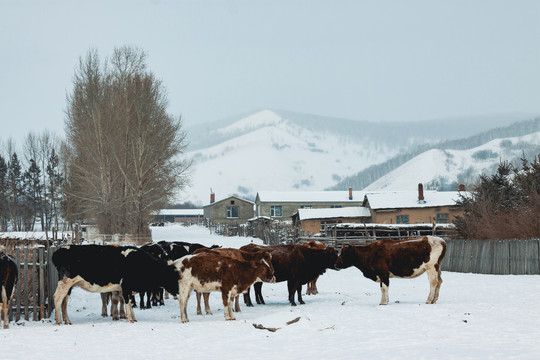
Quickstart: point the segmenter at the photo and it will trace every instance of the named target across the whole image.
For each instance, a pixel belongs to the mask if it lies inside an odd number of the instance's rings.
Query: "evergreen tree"
[[[4,158],[0,155],[0,228],[2,232],[8,231],[9,216],[8,205],[8,184],[7,180],[8,168]]]
[[[12,227],[14,231],[22,231],[21,206],[21,199],[23,188],[22,168],[16,153],[14,152],[8,165],[8,189],[9,198],[8,203],[10,218],[12,222]]]

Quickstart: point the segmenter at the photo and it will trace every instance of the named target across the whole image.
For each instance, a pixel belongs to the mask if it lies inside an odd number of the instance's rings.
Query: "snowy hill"
[[[540,153],[540,131],[526,136],[499,139],[493,140],[480,146],[466,150],[447,150],[433,149],[425,152],[413,158],[386,175],[380,178],[365,188],[366,191],[383,190],[414,190],[418,183],[423,183],[427,189],[449,190],[456,189],[459,183],[471,184],[479,174],[490,174],[494,172],[502,159],[512,161],[515,165],[519,165],[519,160],[525,151],[526,157],[531,158]]]
[[[218,200],[233,194],[253,201],[257,191],[266,190],[282,191],[301,190],[324,190],[340,184],[361,188],[349,182],[348,178],[371,166],[375,166],[421,145],[432,146],[442,141],[457,140],[499,126],[508,126],[521,116],[515,115],[447,120],[436,120],[432,122],[398,123],[374,123],[283,111],[263,110],[243,116],[201,125],[187,130],[190,146],[186,155],[193,160],[192,183],[178,198],[179,202],[190,201],[199,206],[208,204],[210,189],[214,191]]]
[[[217,130],[221,134],[240,133],[242,134],[207,148],[191,151],[186,155],[194,160],[192,179],[192,185],[185,195],[191,202],[202,204],[208,203],[210,188],[215,192],[218,199],[234,194],[253,200],[258,190],[322,190],[338,182],[344,176],[350,175],[367,166],[383,161],[396,153],[399,149],[355,136],[340,135],[313,130],[302,127],[269,110],[265,110],[240,120]]]

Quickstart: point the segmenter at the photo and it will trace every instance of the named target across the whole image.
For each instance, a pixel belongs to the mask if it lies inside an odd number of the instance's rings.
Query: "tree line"
[[[64,173],[59,155],[61,143],[57,136],[46,131],[41,134],[29,133],[26,137],[21,151],[17,152],[16,146],[12,140],[8,140],[2,148],[3,152],[0,156],[0,230],[4,232],[9,231],[34,231],[37,223],[43,231],[51,231],[53,227],[58,230],[62,222],[61,215],[62,202],[65,198],[63,191]]]
[[[515,239],[536,238],[540,236],[540,183],[540,154],[532,162],[522,157],[520,166],[515,166],[507,161],[502,161],[493,175],[481,175],[478,181],[471,190],[470,195],[461,195],[456,204],[463,207],[464,215],[458,218],[455,223],[459,236],[466,239]]]

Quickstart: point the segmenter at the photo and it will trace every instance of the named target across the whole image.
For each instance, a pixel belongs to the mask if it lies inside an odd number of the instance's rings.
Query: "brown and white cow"
[[[437,301],[442,280],[441,275],[441,263],[446,251],[446,243],[441,237],[427,236],[419,239],[395,240],[386,239],[376,241],[366,245],[344,245],[336,263],[336,268],[341,269],[354,266],[361,270],[364,276],[372,280],[380,283],[382,295],[380,305],[387,305],[389,301],[388,293],[389,279],[393,277],[402,278],[414,278],[426,272],[430,283],[430,291],[426,304],[433,304]]]
[[[255,281],[275,282],[270,254],[260,253],[256,260],[248,261],[242,261],[212,253],[200,253],[195,255],[189,255],[177,260],[173,263],[180,273],[179,286],[179,298],[181,317],[182,322],[185,323],[189,321],[186,308],[189,297],[193,290],[204,293],[221,291],[224,308],[224,315],[226,320],[235,320],[232,307],[236,295],[245,292]]]
[[[318,290],[316,284],[317,281],[319,276],[314,280],[310,281],[306,284],[307,289],[306,290],[306,295],[314,295],[318,294]],[[302,244],[304,246],[315,249],[324,249],[326,248],[326,244],[320,241],[315,240],[311,240],[308,242],[306,242]]]
[[[18,277],[18,269],[17,265],[15,261],[12,257],[7,254],[0,252],[0,324],[1,322],[1,318],[3,313],[4,321],[4,327],[5,329],[9,328],[9,320],[8,316],[9,304],[13,294],[14,286],[17,281]]]
[[[206,252],[214,253],[223,256],[242,261],[249,261],[256,260],[260,259],[261,255],[257,252],[250,252],[237,249],[233,248],[201,248],[192,253],[195,254]],[[207,315],[212,315],[209,305],[209,293],[203,293],[205,306],[205,311]],[[201,293],[196,291],[197,301],[197,314],[200,315],[202,314],[201,305]],[[239,303],[239,295],[235,296],[234,311],[239,312],[241,311]]]

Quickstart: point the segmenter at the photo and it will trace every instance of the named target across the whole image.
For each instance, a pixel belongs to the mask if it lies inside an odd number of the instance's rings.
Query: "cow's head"
[[[337,260],[338,256],[338,252],[332,247],[329,247],[320,251],[322,251],[326,252],[325,260],[325,268],[331,269],[335,269],[335,264]]]
[[[252,261],[252,266],[259,270],[261,272],[259,275],[259,279],[265,282],[275,283],[274,270],[272,263],[272,256],[269,252],[263,251],[260,254],[260,260]]]
[[[339,270],[340,269],[344,269],[349,267],[353,265],[353,261],[355,253],[354,249],[351,245],[345,244],[342,248],[340,253],[335,263],[335,269]]]

